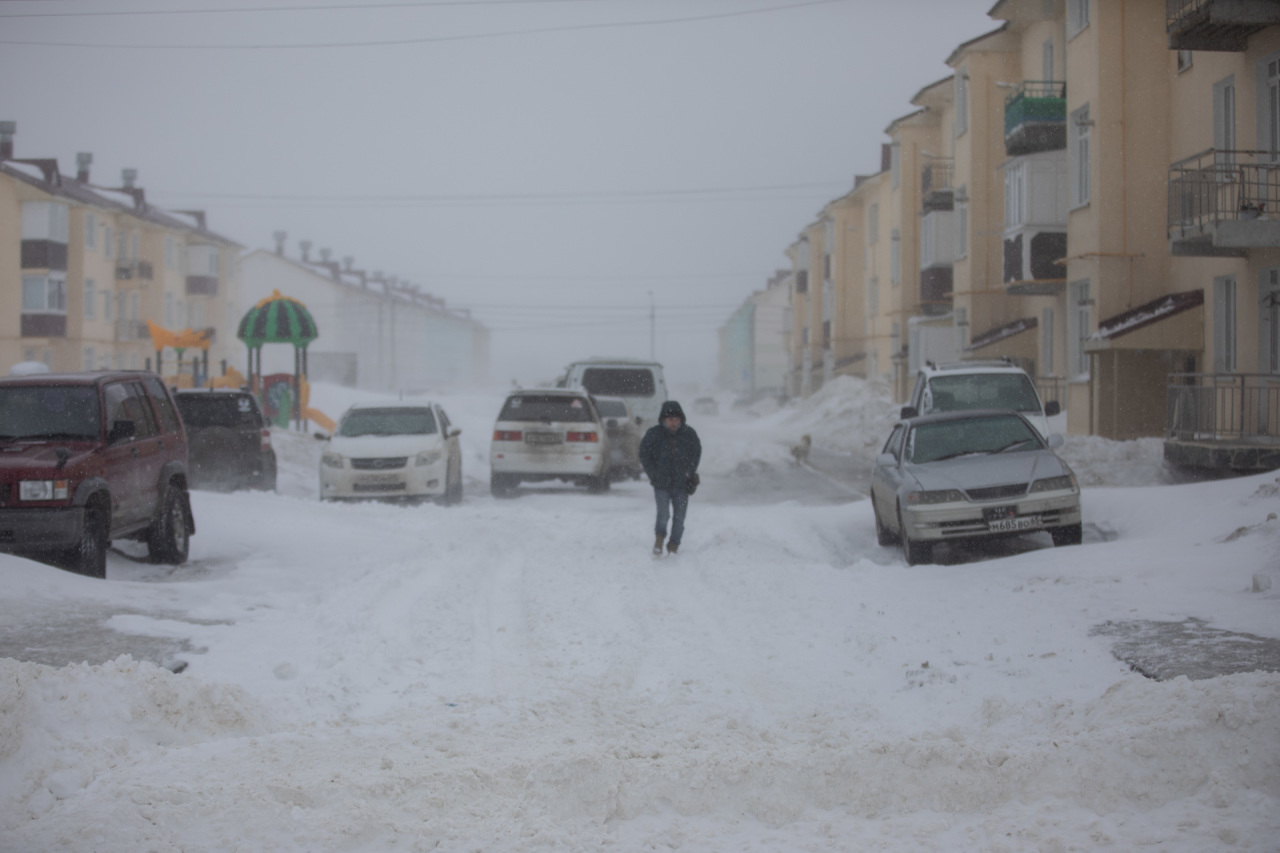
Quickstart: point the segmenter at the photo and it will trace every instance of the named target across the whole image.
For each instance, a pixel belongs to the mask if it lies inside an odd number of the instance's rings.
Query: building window
[[[1070,126],[1071,140],[1070,153],[1071,191],[1071,207],[1078,207],[1088,204],[1090,200],[1090,140],[1091,122],[1089,118],[1089,107],[1086,105],[1072,112]]]
[[[1067,0],[1067,16],[1068,38],[1072,38],[1090,25],[1090,19],[1089,0]]]
[[[165,264],[166,268],[171,269],[177,268],[177,244],[175,238],[170,235],[166,235],[165,240]]]
[[[97,297],[96,285],[95,280],[91,278],[87,278],[84,282],[83,289],[84,311],[84,317],[87,319],[96,319]]]
[[[113,258],[115,238],[113,227],[108,226],[104,228],[104,253],[107,258]]]
[[[97,224],[96,215],[92,212],[86,212],[84,216],[85,249],[96,249],[97,245]]]
[[[1262,109],[1258,123],[1259,147],[1270,154],[1272,161],[1280,159],[1280,54],[1272,54],[1259,62],[1259,103]]]
[[[868,219],[868,241],[869,245],[878,241],[879,209],[878,203],[872,203],[869,208]]]
[[[1262,271],[1262,285],[1260,289],[1260,308],[1259,313],[1261,336],[1259,343],[1259,364],[1261,373],[1280,374],[1280,268],[1271,268]]]
[[[1193,52],[1189,50],[1178,50],[1176,53],[1177,60],[1176,71],[1180,73],[1187,70],[1193,66]]]
[[[22,206],[22,240],[43,240],[64,244],[68,243],[69,223],[69,210],[67,205],[55,202],[24,202]]]
[[[966,307],[956,307],[954,314],[954,325],[956,329],[957,343],[959,349],[963,351],[968,346],[969,338],[969,326]]]
[[[955,74],[955,106],[954,135],[958,137],[964,134],[967,130],[969,77],[966,69],[962,69]]]
[[[1214,145],[1218,152],[1217,163],[1234,163],[1234,155],[1226,152],[1234,152],[1236,148],[1236,91],[1234,83],[1234,76],[1230,76],[1214,84],[1213,93]]]
[[[1090,295],[1090,282],[1085,280],[1070,283],[1068,290],[1068,333],[1069,337],[1068,372],[1075,380],[1087,380],[1089,376],[1089,356],[1085,348],[1085,343],[1090,335],[1092,302]]]
[[[968,205],[967,200],[958,200],[953,204],[956,215],[956,249],[958,258],[967,257],[968,223]],[[956,194],[957,198],[966,198],[965,188],[961,188]]]
[[[22,311],[34,313],[66,313],[66,291],[64,278],[52,275],[22,275]]]
[[[172,293],[166,293],[164,297],[164,314],[166,327],[171,329],[175,326],[174,311],[174,298]]]
[[[1236,280],[1234,276],[1223,276],[1214,279],[1214,315],[1213,320],[1214,342],[1214,371],[1220,373],[1234,373],[1237,369],[1237,349],[1238,345],[1237,330]]]
[[[878,277],[873,277],[869,280],[868,287],[868,314],[873,317],[879,314],[879,281]]]
[[[891,286],[896,287],[900,284],[901,268],[901,239],[899,229],[894,228],[891,232],[891,255],[890,259],[891,271]]]
[[[1013,161],[1005,168],[1005,227],[1010,228],[1023,224],[1026,220],[1026,161]]]
[[[1052,81],[1055,79],[1054,46],[1054,40],[1050,38],[1042,43],[1042,80],[1047,81]]]
[[[891,187],[896,188],[900,185],[901,161],[901,143],[896,139],[891,143],[890,150]]]
[[[128,319],[134,322],[139,320],[140,297],[136,292],[129,295],[129,306]]]
[[[109,290],[104,290],[102,294],[103,302],[103,319],[108,322],[112,321],[114,296]]]
[[[1052,307],[1043,308],[1041,320],[1041,366],[1039,372],[1041,376],[1049,376],[1054,375],[1055,341],[1055,313]]]

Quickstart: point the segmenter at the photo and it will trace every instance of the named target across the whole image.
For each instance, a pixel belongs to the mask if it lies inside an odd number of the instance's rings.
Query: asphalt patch
[[[1165,681],[1184,676],[1191,680],[1202,680],[1225,675],[1257,671],[1280,672],[1280,639],[1213,628],[1204,620],[1192,617],[1180,622],[1164,622],[1144,620],[1102,623],[1091,630],[1091,636],[1113,637],[1112,654],[1140,674],[1157,681]]]

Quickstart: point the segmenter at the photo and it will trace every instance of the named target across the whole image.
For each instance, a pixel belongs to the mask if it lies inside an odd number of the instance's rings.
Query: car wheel
[[[180,564],[186,561],[189,553],[189,541],[186,522],[186,492],[179,486],[171,485],[165,490],[160,513],[148,531],[148,547],[152,562],[168,564]]]
[[[599,476],[589,478],[587,484],[588,492],[595,494],[600,494],[610,490],[611,486],[609,475],[606,473]]]
[[[99,579],[106,577],[106,557],[109,544],[108,516],[99,506],[88,506],[84,512],[84,522],[78,544],[67,552],[65,562],[70,569],[80,574]]]
[[[453,506],[460,502],[462,497],[462,483],[460,470],[455,474],[454,468],[450,466],[447,472],[445,489],[441,503],[445,506]]]
[[[891,530],[884,525],[879,515],[878,509],[875,505],[875,499],[872,495],[873,512],[878,544],[883,547],[895,544],[896,538]]]
[[[1054,546],[1077,545],[1082,544],[1082,523],[1075,524],[1051,529],[1050,532]]]
[[[277,488],[278,475],[277,464],[273,454],[264,465],[263,463],[262,470],[253,487],[260,490],[275,492]]]
[[[932,555],[932,544],[910,539],[908,535],[900,507],[898,513],[898,532],[904,556],[908,565],[916,565],[930,562]]]
[[[493,496],[501,498],[510,497],[518,484],[518,479],[510,475],[502,474],[491,474],[491,492]]]

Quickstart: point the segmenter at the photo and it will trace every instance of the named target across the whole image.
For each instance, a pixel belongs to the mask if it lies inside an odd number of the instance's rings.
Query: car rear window
[[[249,395],[187,394],[178,394],[177,399],[178,407],[184,422],[189,427],[199,428],[222,427],[262,427],[262,419],[254,400]]]
[[[499,421],[550,421],[573,422],[594,422],[595,418],[591,410],[584,398],[555,395],[521,394],[508,397],[499,415]]]
[[[338,435],[348,437],[396,435],[429,435],[437,432],[436,420],[431,409],[427,407],[417,408],[396,407],[394,408],[362,408],[352,410],[346,413],[338,427]]]
[[[616,400],[596,400],[596,408],[601,417],[626,417],[627,413],[626,405],[624,402]]]
[[[90,386],[19,386],[0,388],[0,440],[31,439],[75,439],[98,440],[101,429],[101,413],[96,389]]]
[[[1017,373],[988,373],[950,376],[936,376],[930,382],[931,404],[928,411],[940,412],[980,409],[1006,409],[1016,411],[1041,413],[1041,407],[1034,387],[1026,375]]]
[[[588,392],[597,396],[645,397],[654,396],[656,390],[653,372],[646,368],[593,368],[584,369],[581,384]]]

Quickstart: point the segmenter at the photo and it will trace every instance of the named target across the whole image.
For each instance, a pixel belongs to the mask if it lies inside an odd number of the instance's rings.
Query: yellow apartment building
[[[5,371],[19,361],[41,361],[56,371],[160,368],[169,376],[178,369],[173,351],[166,352],[160,365],[146,324],[148,320],[170,330],[201,329],[210,340],[208,373],[219,374],[222,360],[235,358],[241,346],[234,336],[240,313],[236,260],[240,246],[208,230],[202,213],[165,211],[148,203],[133,170],[126,170],[119,188],[101,188],[90,182],[91,155],[79,154],[76,177],[62,175],[54,158],[25,159],[14,157],[14,122],[0,122],[0,232],[19,238],[0,242],[0,304],[11,308],[0,313],[0,367]],[[180,384],[188,382],[193,353],[187,352]]]

